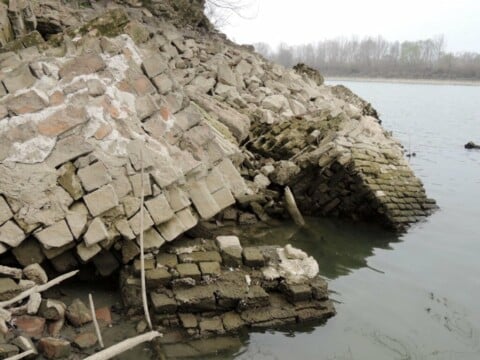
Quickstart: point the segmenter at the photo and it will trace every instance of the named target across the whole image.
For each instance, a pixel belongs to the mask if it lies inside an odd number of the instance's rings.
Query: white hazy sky
[[[240,43],[248,43],[265,42],[276,47],[281,41],[291,45],[307,43],[338,37],[350,37],[354,35],[360,37],[381,35],[388,40],[418,40],[444,34],[448,51],[469,51],[480,52],[480,0],[329,0],[325,1],[319,0],[244,0],[251,4],[243,13],[247,18],[231,16],[228,24],[221,29],[232,39]]]

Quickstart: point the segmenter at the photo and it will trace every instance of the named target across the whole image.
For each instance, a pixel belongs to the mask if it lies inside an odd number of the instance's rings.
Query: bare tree
[[[216,28],[221,28],[229,23],[229,19],[233,16],[238,16],[244,18],[248,18],[252,17],[246,14],[246,10],[252,7],[254,1],[248,0],[206,0],[205,5],[205,13],[212,23]]]

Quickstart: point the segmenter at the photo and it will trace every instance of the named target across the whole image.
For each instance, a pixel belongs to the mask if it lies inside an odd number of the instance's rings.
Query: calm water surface
[[[371,102],[380,113],[384,126],[417,156],[411,160],[412,167],[424,183],[429,195],[437,200],[441,209],[426,221],[413,227],[405,234],[399,237],[366,225],[351,225],[334,221],[310,219],[309,230],[298,232],[289,224],[277,229],[259,229],[249,242],[289,242],[308,251],[319,261],[321,272],[329,281],[338,314],[325,325],[313,327],[304,326],[288,332],[277,331],[251,334],[243,340],[243,347],[234,354],[229,354],[228,359],[472,359],[480,358],[480,151],[467,151],[462,147],[469,139],[480,143],[480,87],[464,86],[380,83],[342,82],[355,92]]]

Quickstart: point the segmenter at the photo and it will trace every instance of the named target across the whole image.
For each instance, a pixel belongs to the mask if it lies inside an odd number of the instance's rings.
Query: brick
[[[133,217],[128,220],[128,222],[134,234],[138,236],[140,234],[141,216],[141,211],[138,211]],[[143,230],[146,231],[152,227],[154,226],[153,220],[151,218],[148,211],[144,208],[143,215],[143,226],[144,224]]]
[[[158,226],[157,227],[163,237],[167,242],[172,241],[182,234],[185,230],[185,227],[178,217],[175,215],[171,220]]]
[[[165,240],[159,233],[155,228],[150,228],[149,230],[145,231],[144,236],[144,247],[146,251],[156,250],[160,248],[165,242]],[[140,245],[140,241],[138,237],[137,242]]]
[[[206,184],[205,180],[201,180],[197,181],[190,181],[189,186],[188,192],[196,209],[202,218],[203,219],[209,219],[218,213],[220,209],[215,200],[210,193]]]
[[[157,264],[162,266],[171,268],[175,267],[178,263],[178,260],[177,255],[173,254],[164,253],[160,253],[156,256],[156,260]]]
[[[14,248],[18,246],[25,240],[26,236],[20,227],[13,221],[9,220],[0,227],[0,242],[8,245]]]
[[[141,174],[137,174],[129,177],[133,190],[133,195],[136,197],[140,199],[142,186],[141,185]],[[144,183],[143,187],[144,191],[144,196],[151,196],[152,194],[152,188],[149,174],[147,173],[145,174],[144,175]]]
[[[245,247],[242,254],[244,263],[246,266],[258,268],[263,267],[265,264],[265,260],[263,255],[260,250],[256,247]]]
[[[47,248],[59,248],[68,244],[74,241],[73,236],[65,220],[63,220],[39,232],[35,233],[35,237]]]
[[[218,262],[200,262],[199,264],[200,270],[203,276],[207,275],[211,276],[213,275],[217,276],[221,274],[221,270],[220,263]]]
[[[84,236],[85,245],[88,247],[98,243],[107,239],[108,237],[108,232],[103,222],[100,218],[95,218],[90,224],[87,231]]]
[[[200,280],[201,278],[201,274],[197,265],[198,264],[190,263],[187,263],[183,264],[179,264],[175,267],[180,275],[180,277],[189,277],[194,279],[195,280]]]
[[[145,202],[146,207],[150,214],[155,225],[159,225],[171,219],[175,215],[170,206],[164,194],[161,194],[153,199],[149,200]]]
[[[150,295],[151,300],[155,313],[160,314],[172,314],[176,312],[177,306],[175,299],[168,296],[164,294],[160,294],[153,292]]]
[[[172,275],[164,268],[157,268],[155,269],[146,271],[145,274],[146,282],[148,287],[151,288],[156,288],[158,287],[167,285],[170,281],[172,277]]]
[[[78,176],[81,180],[82,184],[86,191],[90,192],[97,189],[106,184],[112,181],[112,179],[107,169],[103,163],[99,161],[93,164],[78,170]]]
[[[185,263],[211,262],[221,262],[222,260],[221,256],[220,255],[217,251],[198,251],[184,254],[180,254],[179,257],[180,262]]]

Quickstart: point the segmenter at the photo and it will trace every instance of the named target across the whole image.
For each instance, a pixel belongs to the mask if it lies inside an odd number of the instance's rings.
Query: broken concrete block
[[[46,338],[42,338],[37,344],[39,352],[47,359],[56,359],[65,358],[71,355],[71,347],[70,342],[64,340],[51,337]]]
[[[26,236],[22,230],[13,220],[9,220],[0,227],[0,242],[8,245],[14,248],[18,246],[25,240]]]
[[[68,215],[67,214],[66,220],[71,231],[74,237],[74,238],[78,240],[84,232],[86,228],[87,222],[87,214],[78,212],[73,212]]]
[[[178,186],[174,186],[169,189],[166,193],[167,198],[173,211],[176,212],[185,208],[189,206],[191,203],[189,199],[188,194],[179,187]]]
[[[78,176],[80,179],[82,184],[86,191],[90,192],[97,189],[106,184],[111,182],[112,179],[106,167],[102,162],[98,161],[92,165],[82,168],[78,170]]]
[[[125,219],[120,219],[115,223],[115,227],[124,238],[130,240],[134,240],[136,236],[135,235],[131,229],[129,224],[127,220]]]
[[[107,239],[108,237],[108,232],[103,222],[100,218],[95,218],[89,226],[87,231],[84,236],[85,245],[88,247],[98,243]]]
[[[247,266],[256,268],[260,268],[264,266],[265,264],[265,260],[263,255],[260,250],[256,247],[245,247],[243,250],[243,256],[244,264]]]
[[[208,189],[212,194],[223,188],[226,184],[224,179],[221,173],[218,168],[219,167],[214,167],[209,173],[206,178],[206,181]]]
[[[117,206],[118,206],[118,199],[116,193],[111,185],[106,185],[101,188],[87,195],[83,198],[92,216],[96,217],[109,210]]]
[[[199,270],[198,265],[194,263],[184,263],[182,264],[177,264],[176,268],[180,276],[180,277],[184,278],[188,277],[198,281],[201,279],[201,274]]]
[[[235,200],[231,192],[227,188],[223,188],[218,191],[212,194],[212,196],[218,205],[221,210],[223,210],[235,204]]]
[[[199,264],[200,270],[203,276],[218,276],[221,274],[221,270],[220,263],[215,261],[211,262],[200,262]]]
[[[151,300],[155,313],[160,314],[173,314],[176,312],[177,306],[175,299],[170,297],[165,294],[160,294],[153,292],[150,295]]]
[[[160,54],[156,53],[143,61],[142,68],[144,72],[149,78],[153,78],[162,73],[168,69],[168,62],[166,58]]]
[[[98,244],[95,244],[89,247],[87,247],[83,242],[78,245],[76,249],[78,255],[83,262],[86,263],[99,253],[102,249]]]
[[[59,136],[72,129],[80,125],[85,123],[89,120],[85,108],[72,106],[68,106],[64,109],[59,110],[43,119],[37,123],[37,126],[39,134],[50,137],[55,137]]]
[[[144,236],[144,249],[147,251],[155,250],[160,248],[165,242],[165,240],[158,232],[155,228],[150,228],[149,230],[145,231]],[[137,243],[140,244],[139,242],[139,238],[137,238]]]
[[[129,218],[136,214],[139,211],[141,202],[140,199],[132,196],[126,196],[122,201],[127,218]]]
[[[146,271],[145,274],[146,281],[149,288],[158,288],[158,287],[167,285],[170,281],[172,277],[172,275],[164,268],[157,268],[155,269]]]
[[[183,225],[185,230],[186,231],[187,231],[193,228],[198,224],[198,220],[197,216],[193,213],[192,209],[188,207],[176,213],[177,218],[178,218]]]
[[[68,162],[60,167],[58,171],[59,176],[57,180],[60,185],[65,189],[74,200],[79,200],[84,194],[84,193],[79,177],[75,174],[76,170],[75,166],[70,162]]]
[[[91,74],[104,69],[106,65],[102,58],[98,55],[92,54],[86,54],[77,57],[65,63],[59,71],[60,78],[72,79],[77,76]]]
[[[167,242],[172,241],[184,232],[185,232],[185,228],[183,224],[177,216],[175,215],[174,217],[167,222],[157,226],[157,228],[160,232],[163,237]]]
[[[153,199],[149,200],[145,202],[146,207],[150,214],[155,224],[155,225],[159,225],[171,219],[175,215],[171,208],[164,194],[161,194]]]
[[[241,196],[247,194],[247,189],[244,181],[240,174],[234,166],[230,159],[226,158],[218,165],[218,170],[222,173],[223,177],[228,185],[228,187],[232,192],[236,198]]]
[[[62,220],[49,227],[34,234],[39,241],[46,248],[59,248],[68,244],[74,241],[72,234],[65,220]]]
[[[137,175],[130,176],[130,180],[133,190],[133,195],[138,198],[140,199],[142,186],[141,185],[142,180],[141,178],[141,174],[135,174]],[[152,188],[149,174],[147,173],[145,174],[144,175],[144,183],[143,187],[144,191],[144,196],[151,196],[152,194]]]

